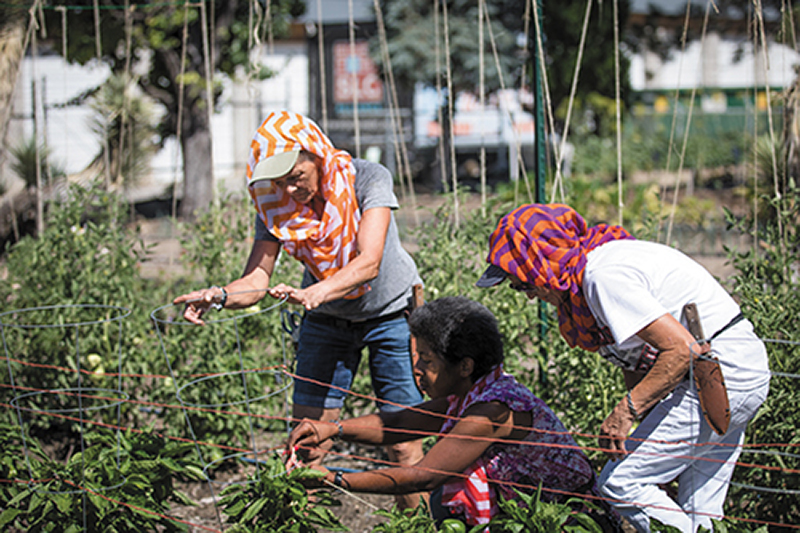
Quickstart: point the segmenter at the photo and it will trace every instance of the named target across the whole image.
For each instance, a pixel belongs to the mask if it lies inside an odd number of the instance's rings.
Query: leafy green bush
[[[529,494],[515,490],[517,497],[508,501],[501,497],[498,502],[500,513],[491,520],[488,524],[492,532],[501,533],[516,533],[522,531],[533,533],[546,533],[562,531],[599,533],[603,531],[596,521],[583,511],[586,507],[593,508],[592,504],[580,498],[570,498],[563,503],[541,501],[541,485],[536,492]],[[470,533],[477,533],[483,529],[477,525]]]
[[[237,414],[221,416],[217,411],[226,410],[263,416],[256,421],[257,430],[285,428],[285,422],[278,418],[286,415],[286,396],[275,392],[289,385],[290,378],[270,371],[239,373],[241,369],[261,369],[276,368],[285,363],[291,367],[292,353],[281,325],[279,303],[268,296],[258,304],[243,310],[225,310],[209,315],[205,327],[192,326],[181,319],[182,308],[167,306],[157,318],[163,350],[176,374],[176,381],[153,391],[155,400],[174,402],[176,390],[180,388],[183,401],[192,405],[220,406],[210,412],[191,410],[186,414],[197,438],[211,442],[247,446],[251,439],[250,419]],[[241,276],[252,245],[253,209],[245,199],[226,196],[190,223],[182,225],[183,265],[194,275],[172,288],[176,295],[212,285],[223,285]],[[279,280],[299,286],[303,267],[283,253],[275,269],[273,284]],[[167,410],[164,414],[165,423],[183,434],[188,434],[184,413],[179,410]],[[219,448],[211,448],[207,459],[214,462],[223,456]],[[244,383],[250,399],[266,396],[263,400],[246,404]],[[198,381],[199,376],[230,373]]]
[[[35,137],[30,137],[11,149],[11,153],[14,158],[11,168],[25,183],[27,187],[36,187],[37,164],[40,166],[41,178],[43,184],[49,180],[58,177],[64,176],[65,172],[62,165],[48,160],[52,150],[40,143],[37,155],[37,141]]]
[[[0,507],[4,509],[0,517],[0,527],[5,531],[28,531],[33,532],[56,531],[72,532],[85,531],[186,531],[186,526],[165,516],[172,502],[190,505],[194,503],[174,487],[174,479],[202,479],[202,473],[191,458],[192,443],[178,443],[150,433],[126,432],[118,436],[107,431],[86,435],[85,449],[68,457],[64,463],[55,461],[46,455],[35,439],[25,438],[27,454],[23,454],[18,428],[3,424],[0,428],[0,474],[5,479],[25,479],[29,474],[34,483],[15,483],[0,490]]]
[[[758,226],[753,218],[737,219],[729,213],[729,223],[743,231],[757,235],[761,245],[746,251],[728,251],[737,271],[732,279],[734,292],[740,301],[744,315],[752,321],[758,335],[766,341],[771,371],[783,375],[771,377],[769,396],[748,428],[742,462],[765,467],[737,467],[728,500],[736,503],[737,514],[752,518],[790,524],[800,523],[800,499],[796,496],[800,488],[800,475],[783,473],[782,469],[799,470],[800,466],[795,447],[800,444],[800,414],[797,409],[800,395],[796,377],[800,372],[800,332],[797,327],[800,310],[800,280],[798,276],[800,265],[800,189],[791,181],[782,202],[765,198],[780,215],[780,227],[777,218]],[[775,444],[768,448],[748,448],[747,445],[762,445],[767,443]]]
[[[394,505],[391,510],[378,510],[373,514],[386,518],[386,521],[375,526],[372,530],[373,533],[435,533],[437,530],[429,512],[428,507],[422,499],[416,508],[400,509]]]
[[[226,530],[232,533],[315,533],[319,526],[331,531],[348,531],[328,507],[341,504],[327,491],[316,491],[311,498],[301,482],[305,479],[324,476],[321,472],[308,468],[297,468],[288,473],[279,455],[273,453],[259,466],[259,470],[244,483],[231,485],[222,490],[220,502],[224,512],[236,525]]]
[[[137,262],[147,259],[148,254],[133,232],[125,228],[126,210],[118,198],[95,187],[85,189],[73,185],[62,202],[49,204],[44,234],[37,237],[26,236],[6,251],[8,277],[0,282],[0,297],[8,310],[29,310],[25,313],[4,315],[2,323],[27,327],[4,327],[4,332],[9,334],[7,351],[28,363],[52,365],[44,368],[21,365],[13,367],[17,385],[38,389],[75,388],[78,383],[78,367],[91,372],[91,376],[82,375],[82,386],[109,389],[119,389],[118,378],[104,375],[119,370],[125,373],[156,373],[150,363],[157,352],[143,350],[151,332],[148,317],[142,310],[151,307],[161,293],[157,286],[140,278]],[[30,405],[48,409],[64,405],[65,396],[44,394],[30,399]],[[126,414],[136,416],[137,412],[126,406]],[[56,421],[46,420],[41,424],[46,428]],[[0,381],[4,383],[10,378],[7,373]]]

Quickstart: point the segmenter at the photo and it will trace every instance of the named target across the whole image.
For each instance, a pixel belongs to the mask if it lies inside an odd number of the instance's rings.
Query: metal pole
[[[534,110],[535,128],[534,151],[535,191],[535,203],[546,203],[545,185],[546,177],[546,147],[544,110],[542,88],[543,74],[540,70],[541,63],[539,59],[540,50],[538,44],[540,40],[534,27],[534,34],[528,45],[531,52],[532,67],[531,71],[532,81],[531,85],[534,97]],[[539,349],[543,360],[547,360],[547,350],[545,340],[548,334],[548,315],[545,302],[539,299],[538,307],[540,344]],[[540,0],[531,0],[536,10],[536,15],[541,23],[538,27],[543,30],[543,23]],[[545,376],[544,371],[540,375]]]

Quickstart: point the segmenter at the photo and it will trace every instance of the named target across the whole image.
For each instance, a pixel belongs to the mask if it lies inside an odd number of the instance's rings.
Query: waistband
[[[398,311],[372,318],[359,321],[355,321],[329,315],[318,313],[306,313],[303,319],[314,322],[318,324],[330,326],[338,328],[359,328],[370,327],[388,321],[407,316],[408,309],[405,308]]]

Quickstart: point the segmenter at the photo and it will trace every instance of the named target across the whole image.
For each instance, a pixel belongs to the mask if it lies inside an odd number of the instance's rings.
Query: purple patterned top
[[[472,400],[470,404],[498,401],[506,405],[514,412],[532,412],[532,430],[523,442],[506,442],[500,441],[489,446],[479,460],[484,463],[489,480],[507,481],[537,487],[541,481],[544,488],[557,489],[569,492],[585,491],[593,487],[593,469],[589,460],[557,417],[546,404],[510,374],[503,373]],[[514,498],[513,488],[503,484],[498,484],[506,499]],[[558,494],[543,492],[543,497],[550,499],[560,499]]]

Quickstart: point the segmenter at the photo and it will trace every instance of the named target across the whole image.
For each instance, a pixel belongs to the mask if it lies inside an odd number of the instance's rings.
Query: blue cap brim
[[[503,282],[508,277],[508,273],[502,269],[494,265],[490,265],[484,272],[480,279],[474,284],[478,287],[485,288],[495,286]]]

